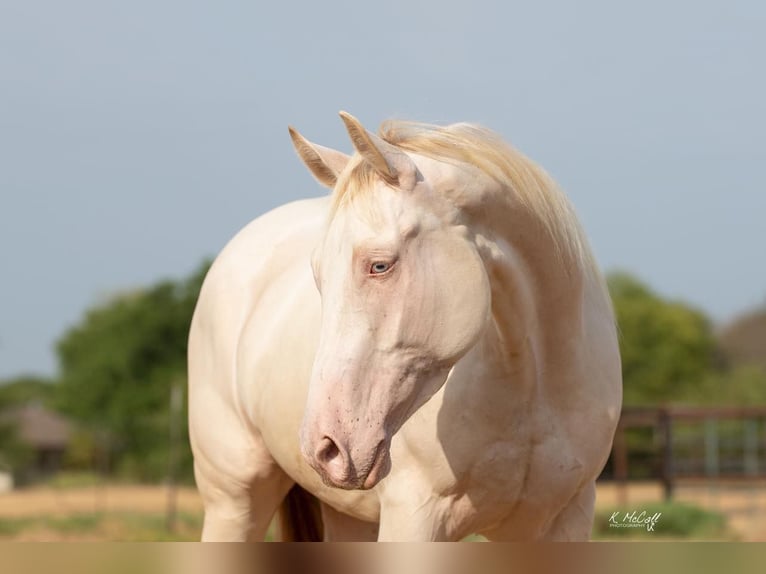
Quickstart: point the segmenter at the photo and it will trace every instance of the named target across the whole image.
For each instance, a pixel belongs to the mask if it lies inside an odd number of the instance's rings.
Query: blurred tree
[[[740,367],[755,366],[766,372],[766,305],[744,314],[727,325],[720,331],[718,338],[728,364],[733,367]]]
[[[712,406],[741,406],[766,405],[766,372],[755,366],[742,366],[723,372],[710,373],[700,381],[699,391],[696,396],[696,403]]]
[[[98,467],[100,461],[105,459],[104,454],[99,452],[94,433],[81,429],[75,429],[70,438],[69,444],[64,454],[63,464],[66,469],[70,471],[79,471],[83,472],[92,471]]]
[[[32,455],[32,451],[30,447],[19,440],[16,430],[14,425],[0,416],[0,471],[15,471],[26,466],[31,459]]]
[[[667,402],[694,402],[703,394],[702,379],[714,371],[714,360],[716,356],[716,343],[710,323],[704,314],[683,303],[668,301],[660,297],[636,278],[626,273],[618,272],[608,275],[608,284],[613,301],[620,334],[620,345],[623,367],[624,403],[628,405]]]
[[[23,405],[30,402],[39,402],[45,405],[49,405],[54,395],[55,389],[53,381],[47,378],[35,376],[20,376],[0,381],[0,410]]]
[[[29,445],[23,443],[19,438],[10,412],[31,402],[39,402],[46,405],[50,403],[53,394],[54,388],[49,379],[31,376],[22,376],[0,381],[0,470],[9,470],[18,471],[24,468],[31,459],[33,453]]]
[[[142,480],[155,480],[161,478],[166,469],[167,460],[170,388],[174,382],[185,381],[187,339],[190,322],[202,282],[210,264],[206,262],[188,278],[179,282],[165,281],[144,290],[120,296],[87,312],[82,322],[67,332],[58,343],[61,377],[57,395],[57,404],[61,410],[80,422],[93,433],[94,450],[105,452],[108,459],[101,463],[102,468],[125,473]],[[187,444],[180,461],[186,477],[191,476],[191,455]],[[186,417],[182,416],[182,435],[186,436]]]

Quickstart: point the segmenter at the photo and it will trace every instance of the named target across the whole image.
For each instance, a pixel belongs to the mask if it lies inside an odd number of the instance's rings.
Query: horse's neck
[[[543,233],[525,230],[523,218],[513,215],[514,227],[504,233],[494,233],[477,241],[488,271],[492,292],[492,326],[487,330],[483,344],[492,350],[497,366],[513,372],[515,380],[529,384],[538,383],[543,375],[552,376],[552,368],[565,368],[577,353],[576,344],[582,338],[576,336],[583,328],[583,291],[586,287],[586,276],[574,262],[562,262],[555,252],[553,239]]]

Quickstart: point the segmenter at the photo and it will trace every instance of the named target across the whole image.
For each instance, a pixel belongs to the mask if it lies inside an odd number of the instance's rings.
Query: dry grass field
[[[105,541],[198,540],[202,518],[202,504],[194,488],[178,488],[177,493],[177,518],[173,532],[166,528],[167,490],[162,486],[102,485],[90,486],[49,486],[24,489],[0,495],[0,541]],[[693,504],[725,514],[727,520],[727,539],[766,541],[766,485],[721,484],[715,487],[700,484],[679,486],[676,493],[676,501]],[[642,505],[655,503],[661,500],[662,490],[657,484],[631,484],[622,494],[615,485],[601,484],[598,491],[597,504],[598,509],[642,510]],[[644,535],[643,540],[652,539]]]
[[[167,489],[160,486],[102,485],[67,487],[37,487],[0,495],[0,540],[13,541],[115,541],[198,540],[202,521],[202,504],[195,488],[178,488],[176,496],[176,520],[171,532],[167,527],[166,512],[168,502]]]

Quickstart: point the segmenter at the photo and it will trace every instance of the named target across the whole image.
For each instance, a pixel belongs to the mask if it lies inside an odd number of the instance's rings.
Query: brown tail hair
[[[280,540],[287,542],[318,542],[323,540],[323,525],[319,500],[295,483],[279,507],[279,520]]]

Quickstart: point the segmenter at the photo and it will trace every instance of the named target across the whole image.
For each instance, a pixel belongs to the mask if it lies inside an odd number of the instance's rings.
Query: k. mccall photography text
[[[609,519],[609,526],[613,528],[640,528],[645,527],[647,531],[653,531],[662,514],[661,512],[650,514],[645,511],[638,511],[635,510],[622,513],[618,511],[612,513]]]

